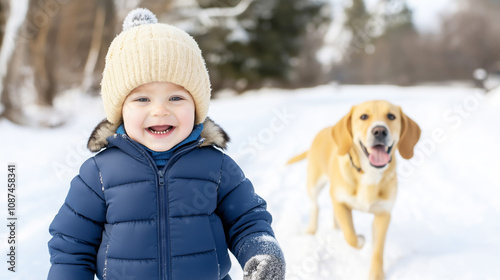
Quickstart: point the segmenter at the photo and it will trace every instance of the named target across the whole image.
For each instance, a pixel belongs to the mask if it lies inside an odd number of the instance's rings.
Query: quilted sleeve
[[[64,203],[55,217],[49,228],[50,233],[53,237],[48,243],[49,248],[51,267],[49,271],[48,280],[64,280],[68,279],[77,280],[93,280],[96,269],[96,256],[101,241],[101,237],[105,220],[106,211],[106,207],[102,190],[99,171],[96,165],[94,158],[91,158],[84,163],[80,169],[80,174],[73,179],[67,196]]]
[[[223,223],[229,248],[238,260],[242,268],[251,257],[258,255],[273,255],[283,260],[283,254],[279,245],[274,236],[274,233],[271,227],[272,217],[270,213],[266,210],[266,202],[255,193],[252,183],[247,179],[239,166],[229,157],[225,155],[222,168],[218,193],[218,203],[217,212]]]

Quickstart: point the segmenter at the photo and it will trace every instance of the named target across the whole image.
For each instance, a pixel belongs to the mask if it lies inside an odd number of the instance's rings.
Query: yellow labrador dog
[[[397,184],[395,150],[398,149],[403,158],[410,159],[413,155],[413,149],[419,139],[421,130],[417,124],[403,113],[400,107],[385,101],[368,101],[351,108],[350,112],[335,125],[324,129],[316,136],[309,150],[291,159],[288,163],[293,163],[308,158],[307,190],[312,202],[312,209],[307,233],[312,234],[316,233],[319,208],[317,202],[317,197],[323,187],[330,181],[330,196],[333,204],[334,214],[334,228],[340,227],[348,244],[355,248],[361,248],[364,244],[364,236],[356,234],[353,224],[352,215],[353,209],[375,214],[373,225],[373,251],[369,279],[384,279],[383,264],[383,254],[386,235],[391,216],[391,210],[395,201],[397,190]]]

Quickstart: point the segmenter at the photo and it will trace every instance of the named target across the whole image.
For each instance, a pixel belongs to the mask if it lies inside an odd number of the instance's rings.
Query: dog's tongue
[[[369,160],[372,165],[375,166],[383,166],[385,165],[389,162],[390,158],[389,154],[385,151],[385,146],[379,145],[372,147],[371,152],[369,156]]]

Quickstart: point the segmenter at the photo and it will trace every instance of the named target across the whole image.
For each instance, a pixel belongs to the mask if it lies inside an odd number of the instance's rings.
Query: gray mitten
[[[275,256],[271,255],[257,255],[248,260],[245,265],[243,275],[244,275],[243,280],[285,280],[285,264],[284,260]]]

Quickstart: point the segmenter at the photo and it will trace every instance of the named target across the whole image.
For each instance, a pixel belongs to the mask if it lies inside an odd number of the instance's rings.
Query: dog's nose
[[[373,128],[372,133],[376,139],[380,141],[385,139],[387,137],[388,133],[388,131],[386,127],[382,126],[375,126],[377,127]]]

